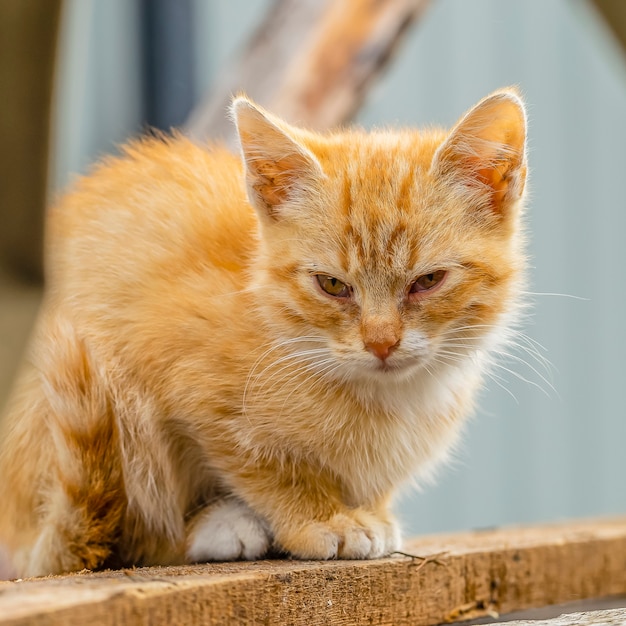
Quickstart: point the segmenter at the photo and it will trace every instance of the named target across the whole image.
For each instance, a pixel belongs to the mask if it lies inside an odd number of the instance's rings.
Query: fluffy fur
[[[399,548],[399,531],[388,508],[395,490],[410,479],[426,476],[444,458],[457,438],[493,351],[502,344],[519,308],[525,259],[520,221],[526,170],[524,105],[514,90],[502,90],[481,101],[450,131],[341,131],[322,135],[291,127],[241,96],[232,105],[244,157],[240,160],[222,148],[200,146],[183,137],[149,138],[129,144],[121,157],[107,159],[50,210],[47,228],[47,290],[27,364],[18,380],[0,433],[0,544],[5,544],[13,575],[26,576],[109,566],[260,557],[270,548],[301,558],[374,558]]]

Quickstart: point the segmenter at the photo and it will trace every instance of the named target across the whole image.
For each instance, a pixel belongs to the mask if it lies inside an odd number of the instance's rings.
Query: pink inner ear
[[[460,181],[469,187],[478,188],[489,194],[489,203],[494,211],[503,212],[506,208],[507,203],[520,197],[523,192],[526,174],[525,155],[526,125],[523,105],[515,93],[499,92],[482,101],[467,114],[452,131],[437,155],[436,167],[448,175],[457,176]]]
[[[239,98],[234,105],[236,121],[246,168],[246,174],[251,203],[273,219],[278,217],[280,205],[290,199],[294,189],[304,187],[321,174],[319,163],[298,136],[297,131],[263,111],[248,101]]]
[[[515,190],[518,195],[522,193],[525,180],[526,167],[519,167],[519,163],[513,163],[507,159],[497,164],[489,167],[477,167],[476,172],[476,177],[479,182],[491,188],[492,192],[491,197],[491,203],[494,210],[500,210],[510,189],[511,185],[515,185]]]
[[[250,169],[254,172],[255,180],[253,186],[271,214],[276,207],[288,199],[290,190],[297,184],[299,168],[303,169],[302,160],[293,154],[293,156],[277,159],[273,161],[260,159],[255,161]]]
[[[457,155],[453,158],[460,169],[465,171],[465,175],[490,189],[491,196],[490,202],[494,211],[502,211],[507,199],[512,191],[519,197],[524,187],[526,168],[524,164],[524,134],[523,129],[515,126],[508,128],[501,122],[484,129],[474,137],[467,138],[469,145],[473,144],[474,156]],[[508,123],[512,124],[512,120],[508,119]]]

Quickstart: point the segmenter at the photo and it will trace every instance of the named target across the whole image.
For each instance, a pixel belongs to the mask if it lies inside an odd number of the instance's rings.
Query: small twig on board
[[[433,555],[425,556],[417,555],[397,550],[391,553],[393,555],[395,554],[422,561],[416,569],[416,572],[420,570],[428,564],[433,563],[440,566],[447,566],[447,563],[446,563],[440,559],[448,553],[446,552],[441,552]]]

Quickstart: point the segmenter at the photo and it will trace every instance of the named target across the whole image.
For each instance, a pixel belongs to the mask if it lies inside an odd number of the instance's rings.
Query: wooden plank
[[[544,620],[533,620],[513,621],[497,624],[492,624],[492,626],[526,626],[626,626],[626,609],[614,609],[612,610],[565,614],[555,618]]]
[[[562,604],[526,609],[505,614],[496,618],[483,616],[476,619],[467,621],[455,622],[453,626],[476,626],[480,624],[489,624],[493,626],[500,626],[505,623],[509,624],[522,623],[547,623],[559,617],[577,614],[587,615],[592,613],[598,614],[609,611],[626,611],[626,595],[603,597],[578,600]]]
[[[372,561],[299,562],[295,561],[267,561],[133,569],[0,583],[0,624],[6,626],[81,623],[108,625],[240,624],[355,624],[424,625],[565,602],[584,598],[626,594],[626,518],[618,519],[418,538],[406,544],[406,552],[420,557],[398,556]]]
[[[314,129],[321,130],[347,122],[360,105],[367,87],[386,65],[406,30],[427,6],[429,0],[276,0],[240,57],[225,67],[215,86],[191,116],[185,130],[197,139],[220,138],[233,145],[232,124],[225,114],[233,94],[244,91],[257,102],[284,119]]]

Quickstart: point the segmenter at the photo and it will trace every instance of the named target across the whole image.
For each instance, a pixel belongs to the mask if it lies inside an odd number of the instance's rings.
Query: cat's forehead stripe
[[[415,231],[415,225],[411,226],[411,221],[415,216],[414,196],[418,184],[416,167],[405,147],[386,141],[374,146],[357,146],[352,158],[346,164],[341,186],[340,213],[344,222],[342,232],[344,242],[342,260],[343,267],[347,272],[363,264],[398,268],[402,265],[414,264],[417,251],[416,245],[410,245],[411,231]]]

